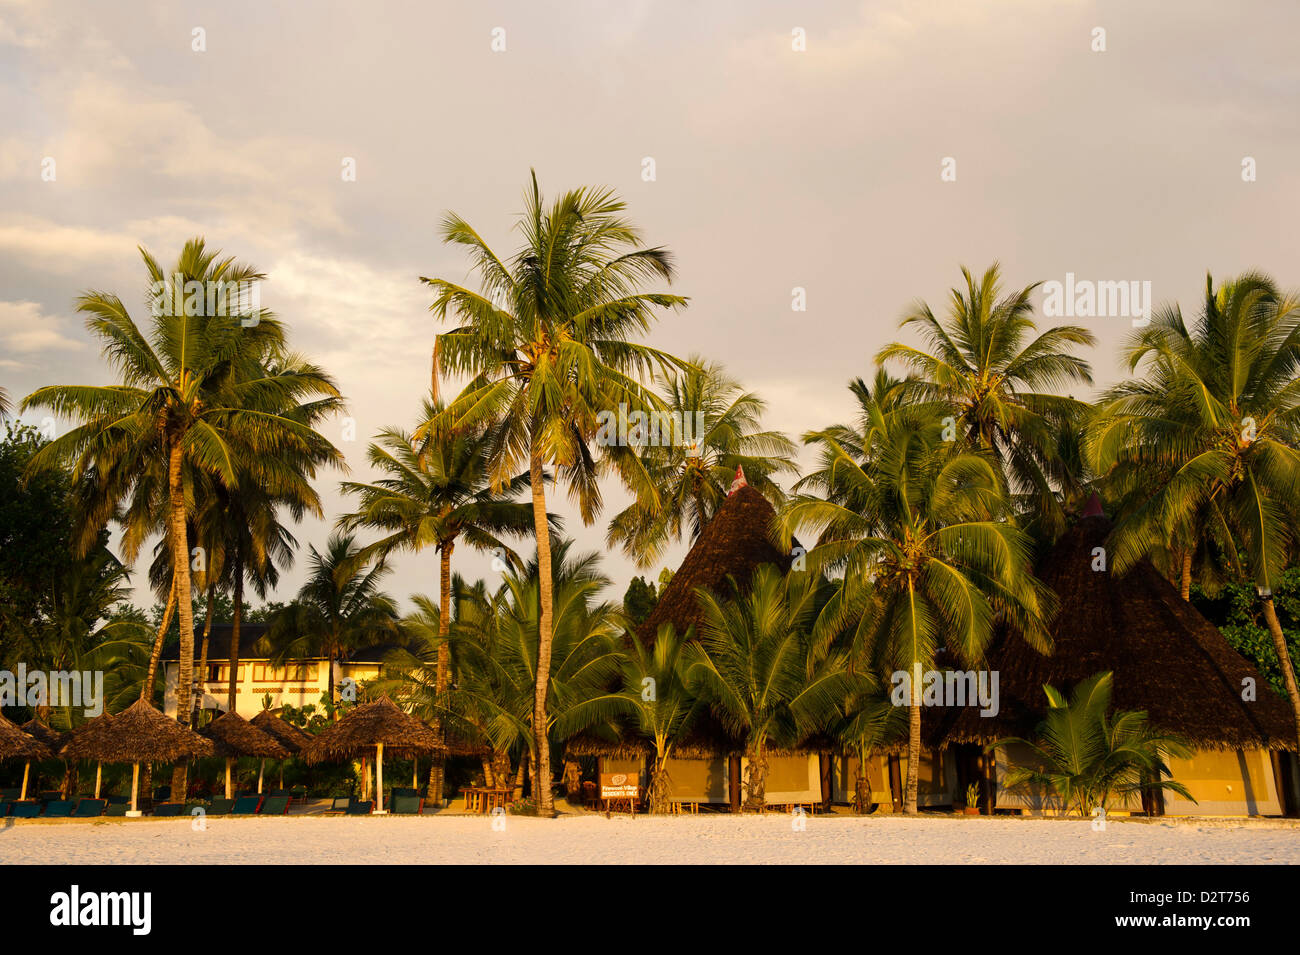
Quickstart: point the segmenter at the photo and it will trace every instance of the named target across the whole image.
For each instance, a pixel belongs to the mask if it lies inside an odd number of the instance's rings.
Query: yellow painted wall
[[[1188,759],[1171,759],[1169,763],[1172,777],[1186,786],[1197,802],[1190,802],[1167,790],[1164,797],[1166,815],[1281,815],[1271,758],[1266,750],[1221,751],[1215,750],[1198,750]]]
[[[676,799],[687,802],[728,804],[728,759],[682,759],[670,758],[666,764],[671,790]]]

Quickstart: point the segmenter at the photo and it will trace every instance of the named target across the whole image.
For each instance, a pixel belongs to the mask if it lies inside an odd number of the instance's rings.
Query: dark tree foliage
[[[1273,641],[1259,608],[1259,602],[1254,585],[1235,582],[1223,586],[1212,598],[1197,585],[1192,586],[1191,599],[1197,609],[1219,628],[1230,645],[1254,664],[1278,695],[1285,698],[1285,689]],[[1273,591],[1276,609],[1293,663],[1300,678],[1300,628],[1300,567],[1292,567],[1283,572],[1279,586]]]
[[[625,611],[637,626],[646,620],[657,604],[658,596],[653,583],[647,583],[642,577],[638,576],[632,579],[625,593],[623,602]]]

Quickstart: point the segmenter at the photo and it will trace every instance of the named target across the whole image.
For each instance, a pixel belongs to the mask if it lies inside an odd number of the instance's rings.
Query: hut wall
[[[728,762],[726,758],[670,758],[666,764],[672,793],[678,801],[708,804],[727,804],[729,800],[728,779]]]
[[[784,756],[769,755],[765,797],[767,804],[821,802],[820,767],[816,753]],[[749,760],[742,758],[741,777],[744,781]]]
[[[1261,750],[1199,750],[1189,759],[1170,759],[1169,764],[1173,779],[1183,783],[1198,802],[1193,803],[1168,790],[1164,795],[1165,811],[1167,815],[1230,815],[1235,816],[1280,815],[1282,811],[1271,761],[1268,752]]]
[[[636,776],[644,784],[644,777],[645,761],[643,757],[627,758],[600,756],[598,760],[598,773],[623,773]]]
[[[945,750],[937,751],[922,748],[918,773],[918,806],[938,806],[951,805],[955,802],[957,785],[956,762],[952,754]],[[905,786],[908,770],[908,756],[904,752],[900,757],[900,774]],[[886,792],[888,789],[888,773],[884,776]]]
[[[840,803],[852,803],[856,796],[856,788],[859,771],[859,759],[855,756],[836,759],[834,774],[833,801]],[[876,803],[887,804],[891,803],[892,797],[889,787],[887,756],[880,754],[874,754],[868,757],[866,766],[872,801]]]

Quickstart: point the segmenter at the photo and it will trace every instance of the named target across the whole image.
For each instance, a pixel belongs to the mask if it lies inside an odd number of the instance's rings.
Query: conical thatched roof
[[[214,749],[210,741],[165,716],[145,700],[140,700],[107,723],[106,732],[87,734],[85,744],[77,747],[77,758],[93,759],[105,762],[169,762],[182,757],[211,756]]]
[[[399,709],[386,695],[374,702],[358,706],[340,721],[318,734],[300,754],[309,764],[349,758],[370,750],[380,743],[384,744],[386,753],[400,756],[446,750],[445,746],[430,727]]]
[[[13,759],[36,760],[49,758],[52,754],[48,747],[38,739],[26,733],[10,720],[0,715],[0,759]]]
[[[298,753],[305,747],[313,741],[313,737],[307,733],[283,719],[272,715],[269,711],[263,711],[251,720],[251,725],[273,738],[290,753]]]
[[[730,575],[742,586],[746,585],[759,565],[769,563],[777,565],[784,574],[790,567],[790,557],[777,547],[773,527],[776,515],[768,501],[753,487],[741,485],[724,502],[693,545],[677,571],[662,592],[654,609],[636,631],[643,641],[652,644],[660,624],[672,623],[679,634],[684,634],[689,626],[700,624],[702,616],[696,600],[696,588],[721,591]]]
[[[52,753],[57,753],[62,746],[67,741],[68,735],[54,730],[36,719],[32,719],[20,726],[21,731],[38,740]]]
[[[977,707],[965,707],[949,718],[934,720],[936,743],[987,742],[1009,735],[1031,735],[1047,706],[1042,687],[1047,683],[1065,692],[1081,680],[1103,670],[1114,672],[1113,706],[1125,710],[1144,710],[1156,728],[1185,738],[1198,749],[1295,748],[1295,729],[1289,710],[1250,663],[1229,646],[1217,628],[1198,613],[1147,560],[1120,576],[1110,569],[1094,571],[1094,549],[1104,547],[1111,525],[1096,507],[1092,515],[1077,521],[1039,565],[1039,577],[1058,595],[1061,607],[1052,627],[1055,646],[1051,656],[1040,655],[1014,634],[1006,634],[988,654],[988,668],[999,673],[1000,713],[994,717],[980,718]],[[1253,678],[1257,697],[1252,703],[1242,700],[1244,679]]]
[[[59,754],[63,759],[99,759],[89,754],[100,749],[107,734],[111,734],[112,716],[107,711],[68,733]]]
[[[233,710],[225,713],[200,731],[201,735],[212,741],[215,755],[230,758],[245,756],[281,759],[289,756],[289,750],[268,733],[250,723]]]

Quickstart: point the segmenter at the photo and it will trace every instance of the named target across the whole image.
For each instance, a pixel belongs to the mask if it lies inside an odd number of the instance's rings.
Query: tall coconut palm
[[[925,340],[924,349],[896,342],[878,352],[877,362],[897,362],[916,376],[905,387],[908,400],[919,404],[937,421],[952,417],[948,436],[965,440],[973,448],[988,451],[1009,479],[1012,492],[1023,496],[1030,510],[1059,526],[1065,520],[1049,479],[1058,430],[1087,416],[1087,404],[1051,392],[1075,383],[1092,384],[1090,363],[1072,354],[1073,347],[1095,345],[1095,336],[1082,326],[1060,325],[1038,334],[1030,298],[1037,284],[1002,295],[1000,266],[995,262],[978,280],[963,266],[966,290],[952,289],[947,318],[942,320],[922,301],[902,319],[901,328],[915,328]]]
[[[330,536],[322,553],[309,544],[309,573],[293,601],[272,617],[267,634],[273,664],[280,665],[292,659],[323,657],[327,663],[327,696],[331,706],[335,701],[335,664],[351,651],[376,646],[398,636],[396,603],[380,590],[381,581],[391,570],[381,563],[368,567],[359,558],[360,548],[351,534],[334,533]]]
[[[1126,350],[1129,367],[1144,374],[1111,390],[1105,397],[1092,433],[1091,454],[1099,471],[1119,465],[1148,469],[1147,500],[1118,522],[1113,533],[1113,565],[1120,573],[1171,538],[1188,542],[1188,531],[1206,527],[1237,575],[1253,582],[1275,647],[1300,738],[1300,691],[1273,600],[1273,589],[1288,561],[1296,556],[1300,516],[1300,299],[1282,292],[1264,275],[1248,273],[1216,289],[1210,276],[1199,316],[1187,324],[1178,305],[1160,307],[1147,327],[1135,332]]]
[[[823,595],[810,574],[791,574],[783,578],[775,566],[762,564],[755,572],[748,589],[736,600],[705,592],[698,594],[703,616],[698,642],[687,645],[687,679],[728,732],[743,739],[748,763],[747,806],[759,810],[764,809],[769,747],[792,745],[843,717],[840,705],[864,675],[850,673],[845,654],[821,655],[814,643],[813,627]]]
[[[7,418],[10,413],[10,407],[7,392],[2,388],[0,388],[0,418]]]
[[[605,446],[592,453],[601,412],[662,410],[662,403],[640,382],[647,373],[682,363],[635,340],[651,327],[659,309],[685,306],[682,296],[639,290],[649,281],[672,279],[670,254],[663,248],[643,246],[639,232],[623,217],[624,203],[608,190],[576,188],[546,207],[534,173],[519,226],[524,244],[508,263],[495,253],[467,221],[451,213],[443,222],[443,241],[466,248],[480,277],[478,292],[446,279],[421,278],[437,293],[431,309],[441,320],[453,319],[458,326],[436,338],[435,362],[451,374],[468,374],[472,380],[433,426],[464,430],[494,421],[493,484],[501,489],[528,464],[541,581],[540,636],[533,724],[539,763],[538,807],[544,812],[553,810],[546,704],[553,630],[553,605],[550,540],[543,475],[549,465],[566,486],[585,523],[592,523],[601,506],[598,478],[602,462],[610,463],[639,496],[657,493],[637,458],[624,447]]]
[[[640,454],[658,494],[639,498],[611,520],[606,539],[611,546],[618,545],[642,568],[658,562],[668,544],[681,540],[684,525],[689,526],[689,536],[695,539],[727,496],[738,467],[742,468],[748,483],[778,507],[784,496],[772,479],[776,474],[795,471],[795,445],[784,434],[760,428],[765,402],[753,392],[747,392],[717,364],[692,356],[688,370],[657,375],[660,393],[670,421],[681,430],[680,440],[661,440],[645,445]]]
[[[440,606],[450,606],[452,595],[452,555],[459,539],[480,550],[487,549],[514,557],[500,536],[525,534],[532,526],[531,506],[511,500],[528,486],[528,474],[517,475],[499,490],[493,487],[490,475],[490,438],[483,432],[429,431],[422,442],[401,429],[387,428],[369,448],[369,461],[383,476],[373,483],[343,482],[343,491],[359,496],[358,510],[340,517],[338,524],[342,529],[375,528],[386,535],[358,552],[361,559],[384,558],[399,551],[418,552],[432,547],[440,556]],[[440,641],[437,653],[437,692],[445,691],[450,673],[447,639],[453,615],[439,613]],[[428,797],[436,803],[442,801],[442,756],[434,755]],[[438,401],[425,401],[421,422],[433,420],[446,410]]]
[[[208,250],[202,238],[187,242],[171,271],[165,270],[147,251],[140,249],[151,284],[149,295],[151,320],[147,335],[139,328],[117,295],[91,291],[78,298],[78,310],[87,315],[87,328],[103,342],[103,354],[119,375],[119,384],[106,386],[66,385],[42,387],[24,400],[23,408],[44,407],[77,423],[38,454],[32,466],[73,458],[76,475],[106,471],[98,514],[105,519],[124,499],[139,491],[138,482],[154,482],[166,474],[167,536],[172,550],[181,638],[177,717],[186,724],[190,720],[194,635],[186,525],[194,494],[187,484],[187,465],[237,487],[239,456],[280,454],[284,449],[324,442],[310,427],[273,409],[287,399],[338,398],[338,390],[329,377],[310,365],[287,375],[267,376],[263,367],[269,356],[283,354],[286,342],[283,324],[265,309],[245,317],[193,302],[187,291],[258,281],[263,275],[253,267]],[[167,307],[180,298],[188,301],[186,308]],[[330,457],[341,458],[331,446]]]
[[[981,663],[997,615],[1004,617],[1038,649],[1048,648],[1045,620],[1051,613],[1050,594],[1030,573],[1028,537],[1004,519],[1008,511],[1003,480],[988,457],[943,442],[940,424],[923,425],[901,416],[877,433],[865,461],[843,448],[832,431],[810,434],[809,439],[822,444],[834,485],[827,499],[798,494],[781,518],[786,537],[802,528],[821,535],[808,555],[809,570],[843,571],[844,583],[822,614],[829,634],[852,622],[855,656],[874,673],[888,675],[896,687],[911,688],[899,703],[909,706],[909,760],[904,800],[905,812],[916,813],[921,739],[922,673],[932,669],[941,648],[968,667]]]

